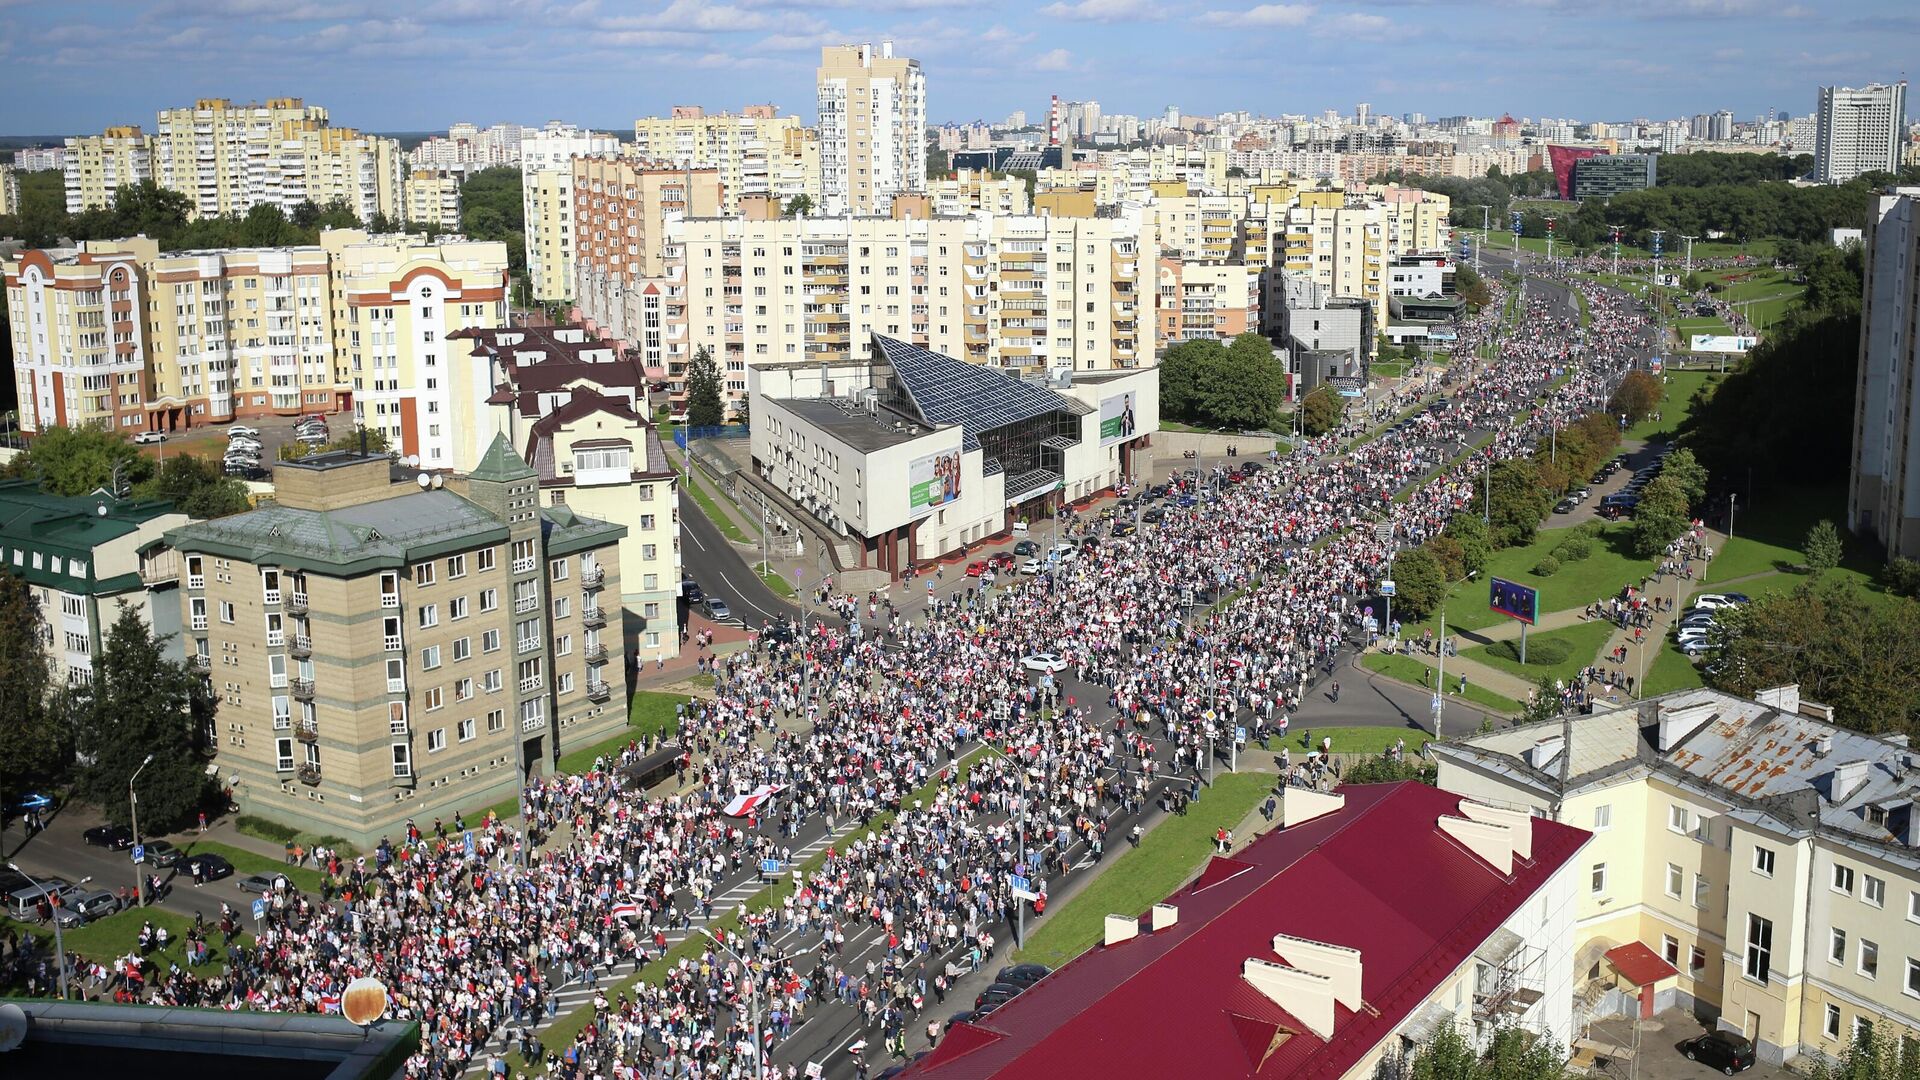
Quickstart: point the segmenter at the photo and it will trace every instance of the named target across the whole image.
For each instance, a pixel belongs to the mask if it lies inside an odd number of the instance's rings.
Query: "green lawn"
[[[1839,483],[1814,487],[1770,484],[1754,486],[1751,504],[1745,491],[1740,492],[1734,507],[1733,539],[1725,544],[1708,567],[1705,582],[1718,583],[1741,577],[1783,570],[1805,562],[1802,548],[1807,532],[1822,518],[1834,522],[1845,547],[1842,569],[1854,571],[1864,582],[1878,573],[1881,559],[1872,544],[1851,535],[1844,526],[1846,495],[1843,478]],[[1724,505],[1712,509],[1724,512]]]
[[[1405,683],[1431,690],[1433,670],[1415,658],[1401,655],[1377,653],[1368,653],[1361,659],[1362,667]],[[1470,682],[1465,697],[1469,701],[1502,714],[1516,715],[1523,711],[1523,705],[1519,702]],[[1396,731],[1401,729],[1380,729]]]
[[[1702,386],[1716,383],[1721,376],[1713,372],[1704,370],[1675,370],[1666,372],[1666,382],[1662,400],[1658,410],[1661,419],[1646,418],[1629,428],[1624,434],[1626,440],[1657,441],[1669,441],[1689,413],[1693,396]]]
[[[685,478],[687,488],[702,511],[728,539],[736,543],[744,544],[748,542],[747,537],[734,522],[705,491],[696,479],[689,475]]]
[[[1124,851],[1072,900],[1050,914],[1014,958],[1020,962],[1040,962],[1057,968],[1102,940],[1107,914],[1140,914],[1171,894],[1192,877],[1213,852],[1214,833],[1220,826],[1235,830],[1271,790],[1275,777],[1266,773],[1223,773],[1182,816],[1170,816],[1145,836],[1138,848],[1127,848],[1123,839],[1111,838],[1110,851]]]
[[[1590,558],[1563,564],[1554,576],[1542,578],[1531,573],[1534,566],[1576,530],[1572,528],[1541,530],[1532,544],[1496,551],[1477,580],[1458,582],[1448,595],[1446,616],[1450,631],[1479,631],[1509,620],[1488,608],[1489,577],[1498,577],[1539,589],[1539,614],[1571,608],[1581,608],[1601,598],[1613,596],[1624,584],[1638,583],[1652,565],[1650,560],[1636,559],[1630,554],[1631,522],[1609,523],[1595,540]]]
[[[1543,676],[1555,680],[1572,681],[1581,669],[1592,664],[1614,629],[1612,624],[1602,621],[1593,621],[1529,636],[1529,647],[1545,641],[1565,641],[1570,643],[1571,650],[1563,661],[1549,665],[1530,662],[1524,665],[1503,655],[1505,642],[1469,648],[1461,655],[1534,683]]]
[[[215,854],[223,857],[233,865],[236,879],[255,873],[280,874],[286,876],[291,884],[306,892],[317,893],[322,887],[324,875],[309,865],[295,868],[287,865],[283,858],[267,855],[217,842],[198,839],[180,846],[188,857],[194,854]],[[175,886],[191,888],[191,878],[187,868],[191,858],[183,857],[176,867],[179,876],[174,880]]]
[[[684,695],[650,691],[637,691],[630,705],[629,727],[620,733],[598,742],[562,755],[555,766],[558,773],[582,773],[591,769],[595,759],[603,755],[617,754],[628,742],[646,737],[656,732],[673,729],[676,715],[675,707],[692,700]]]
[[[136,950],[138,936],[145,922],[151,921],[156,927],[166,927],[169,938],[168,949],[147,954],[147,962],[160,970],[171,964],[187,970],[186,936],[192,925],[192,918],[165,909],[151,907],[130,909],[61,934],[67,954],[103,963]],[[9,919],[0,919],[0,925],[9,926],[19,934],[45,940],[51,950],[53,934],[51,928]],[[207,939],[211,951],[210,970],[216,972],[225,962],[222,936],[217,932],[217,919]],[[244,932],[235,940],[243,945],[251,943],[252,935]]]
[[[1432,735],[1420,729],[1396,726],[1365,726],[1357,727],[1292,728],[1283,745],[1297,752],[1318,749],[1322,739],[1331,738],[1334,753],[1354,753],[1379,754],[1394,746],[1398,740],[1405,739],[1407,752],[1412,753],[1432,741]]]
[[[1699,334],[1716,335],[1732,335],[1736,332],[1723,320],[1717,317],[1704,317],[1694,316],[1673,320],[1671,326],[1676,335],[1680,348],[1685,349],[1691,346],[1691,335]]]
[[[1645,697],[1679,690],[1698,688],[1704,685],[1700,673],[1691,660],[1667,642],[1655,655],[1647,672],[1645,686],[1641,688],[1641,696]]]
[[[783,575],[769,563],[758,563],[754,568],[764,583],[776,594],[784,598],[793,598],[796,594],[793,584]]]

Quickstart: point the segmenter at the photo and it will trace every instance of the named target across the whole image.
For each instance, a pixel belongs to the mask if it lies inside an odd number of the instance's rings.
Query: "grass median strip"
[[[1361,661],[1363,667],[1382,675],[1431,691],[1433,670],[1420,661],[1411,657],[1370,652]],[[1518,715],[1523,709],[1521,703],[1473,683],[1470,678],[1465,697],[1467,701],[1506,715]],[[1384,729],[1398,732],[1402,729]]]
[[[591,770],[594,760],[603,755],[617,755],[629,742],[674,728],[677,714],[675,708],[693,700],[685,695],[648,691],[635,692],[630,708],[629,726],[613,736],[563,755],[556,764],[556,771],[563,773],[581,773]]]
[[[702,511],[715,526],[732,542],[743,544],[749,543],[742,531],[705,491],[699,483],[690,474],[685,477],[687,488]]]
[[[1015,957],[1016,962],[1040,962],[1056,968],[1100,941],[1106,914],[1140,914],[1187,882],[1212,852],[1217,828],[1238,828],[1276,782],[1274,774],[1245,772],[1220,775],[1183,816],[1171,816],[1145,835],[1139,847],[1126,850],[1075,897],[1050,914]],[[1116,837],[1109,850],[1121,849],[1123,842]]]
[[[168,948],[147,953],[145,958],[163,972],[173,965],[188,971],[186,949],[187,934],[192,925],[192,918],[161,908],[148,907],[131,909],[93,921],[82,927],[61,932],[62,945],[69,956],[77,956],[102,963],[137,951],[138,934],[146,921],[168,930]],[[54,946],[52,928],[10,919],[0,919],[0,926],[8,927],[24,938],[30,936],[43,942],[50,952]],[[210,962],[216,969],[225,964],[224,938],[219,934],[216,919],[208,935]],[[251,945],[253,935],[244,932],[236,937],[236,944]]]

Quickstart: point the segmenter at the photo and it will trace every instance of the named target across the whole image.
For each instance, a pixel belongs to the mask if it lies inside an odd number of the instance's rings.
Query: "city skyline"
[[[456,122],[567,120],[615,131],[680,103],[730,109],[766,101],[813,122],[812,77],[822,45],[887,40],[926,69],[929,123],[997,120],[1018,109],[1040,119],[1049,96],[1099,100],[1107,112],[1154,116],[1173,104],[1192,116],[1242,109],[1259,114],[1342,112],[1368,101],[1375,115],[1520,115],[1602,120],[1676,117],[1727,108],[1744,122],[1771,109],[1812,113],[1818,85],[1897,80],[1920,32],[1920,19],[1889,0],[1868,0],[1827,9],[1773,0],[1632,1],[1595,14],[1564,0],[1520,0],[1488,4],[1387,0],[1334,3],[1209,2],[1190,10],[1148,0],[1060,0],[1035,7],[950,0],[898,0],[894,3],[672,0],[628,7],[592,0],[434,0],[396,18],[378,5],[174,0],[141,7],[107,0],[56,7],[0,0],[0,58],[15,75],[16,92],[0,102],[0,135],[76,134],[115,124],[151,124],[154,111],[208,96],[247,100],[296,95],[327,106],[337,124],[378,131],[432,131]]]

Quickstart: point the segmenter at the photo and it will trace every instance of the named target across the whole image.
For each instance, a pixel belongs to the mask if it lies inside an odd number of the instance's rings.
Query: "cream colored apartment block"
[[[711,114],[697,106],[675,106],[668,117],[646,117],[635,121],[634,153],[649,162],[683,168],[716,170],[724,190],[722,213],[737,214],[741,196],[774,194],[779,186],[790,138],[804,129],[798,116],[779,116],[773,105],[748,106],[740,114],[725,113]]]
[[[250,204],[264,203],[275,205],[290,214],[305,201],[323,207],[342,202],[363,222],[372,222],[378,215],[397,221],[404,213],[404,183],[407,173],[404,157],[396,140],[364,134],[350,128],[334,128],[310,120],[283,123],[273,152],[269,157],[262,187],[249,193]]]
[[[1163,254],[1171,254],[1195,262],[1222,262],[1241,257],[1243,250],[1240,238],[1240,227],[1248,212],[1248,200],[1244,197],[1230,196],[1158,195],[1152,201],[1153,215]],[[1169,185],[1183,191],[1180,185]]]
[[[152,140],[137,126],[108,127],[101,135],[68,138],[65,142],[64,184],[67,213],[77,214],[89,209],[111,207],[116,189],[153,178],[152,159]]]
[[[1618,944],[1640,941],[1674,967],[1676,974],[1655,984],[1658,1004],[1688,1006],[1755,1041],[1762,1058],[1776,1063],[1810,1053],[1838,1057],[1865,1023],[1892,1037],[1920,1034],[1920,818],[1914,805],[1920,762],[1906,745],[1835,727],[1825,707],[1803,701],[1792,685],[1747,700],[1710,690],[1683,691],[1596,715],[1473,737],[1436,747],[1442,788],[1592,829],[1595,837],[1583,854],[1583,897],[1576,930],[1577,1019],[1632,1009],[1632,1001],[1603,955]]]
[[[527,267],[534,299],[544,301],[570,300],[577,231],[573,205],[573,159],[580,156],[620,153],[620,141],[611,135],[568,128],[550,128],[521,139],[521,160]]]
[[[934,214],[941,216],[962,216],[981,211],[996,216],[1025,216],[1033,211],[1024,179],[1013,176],[1000,176],[980,170],[961,170],[954,174],[928,181],[926,190]]]
[[[688,357],[705,348],[715,357],[732,398],[744,398],[748,364],[805,360],[836,362],[850,358],[853,345],[878,333],[976,363],[1034,371],[1123,369],[1153,364],[1154,328],[1151,309],[1141,311],[1143,270],[1150,282],[1157,246],[1150,222],[1137,212],[1108,218],[998,217],[907,219],[868,217],[757,221],[695,218],[669,226],[669,288],[683,288]]]
[[[666,275],[666,222],[685,217],[712,217],[722,214],[726,198],[721,172],[714,168],[658,167],[623,156],[596,155],[573,159],[574,227],[574,297],[634,287],[637,283]]]
[[[200,99],[193,106],[158,110],[153,141],[153,173],[158,184],[188,196],[194,217],[241,215],[264,198],[277,164],[287,123],[308,123],[324,127],[328,122],[326,109],[293,98],[281,98],[238,106],[228,99]]]
[[[918,60],[894,57],[892,43],[884,41],[877,50],[872,44],[823,46],[816,81],[821,151],[822,193],[825,213],[859,215],[888,212],[894,194],[924,191],[926,168],[925,132],[926,100],[925,79]]]
[[[429,169],[416,169],[409,172],[404,183],[404,226],[413,227],[425,226],[444,231],[460,231],[462,207],[459,178],[452,173]]]
[[[327,254],[320,246],[276,249],[236,249],[184,252],[158,257],[148,263],[151,428],[173,430],[239,418],[335,411],[348,405],[352,388],[334,362]]]
[[[245,811],[367,847],[397,833],[409,817],[469,815],[515,793],[526,776],[550,770],[560,754],[626,726],[625,664],[617,624],[609,631],[599,597],[618,594],[620,526],[539,507],[535,473],[501,440],[473,474],[426,487],[391,479],[387,458],[335,452],[276,467],[277,502],[241,515],[185,526],[166,534],[185,564],[180,598],[192,660],[219,699],[217,764]]]
[[[15,169],[8,167],[0,167],[0,217],[20,214],[20,195],[19,172]]]
[[[330,230],[320,237],[328,259],[333,354],[351,382],[355,423],[385,433],[391,446],[426,469],[452,468],[456,437],[453,422],[454,366],[467,363],[469,347],[449,336],[457,331],[506,324],[506,245],[496,241],[472,241],[456,236],[431,240],[419,234],[370,235],[361,230]]]
[[[35,433],[53,426],[97,426],[125,433],[142,430],[146,423],[146,390],[151,349],[145,317],[148,295],[146,267],[157,255],[157,243],[144,237],[123,241],[92,241],[79,250],[28,250],[0,265],[4,275],[21,430]]]
[[[1201,339],[1228,340],[1244,332],[1260,330],[1260,269],[1235,262],[1195,262],[1163,255],[1157,266],[1155,316],[1159,323],[1158,341],[1162,349],[1183,341]]]
[[[781,146],[770,166],[770,194],[784,207],[802,196],[815,208],[823,206],[820,135],[816,129],[798,128],[784,132]]]

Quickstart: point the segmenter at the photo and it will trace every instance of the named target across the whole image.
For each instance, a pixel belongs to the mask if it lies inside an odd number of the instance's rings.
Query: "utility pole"
[[[1613,276],[1617,279],[1619,275],[1620,246],[1624,227],[1619,225],[1609,225],[1613,250]]]
[[[1729,506],[1729,512],[1727,534],[1729,542],[1733,539],[1735,510],[1737,494],[1730,491],[1728,498]]]
[[[1696,235],[1689,235],[1681,234],[1680,238],[1686,241],[1685,266],[1685,273],[1690,276],[1691,270],[1691,251],[1694,240],[1700,238]]]
[[[1653,282],[1657,287],[1660,283],[1660,268],[1662,252],[1662,239],[1666,230],[1653,229],[1649,231],[1652,238],[1652,249],[1654,268]]]
[[[1431,703],[1435,740],[1441,738],[1443,721],[1445,674],[1445,661],[1447,646],[1445,614],[1445,598],[1444,593],[1439,612],[1436,645],[1439,657],[1436,684]]]
[[[150,753],[130,777],[128,783],[131,827],[133,846],[137,849],[141,844],[140,831],[138,823],[137,800],[134,784],[139,774],[153,760],[154,755]],[[136,900],[142,906],[146,905],[144,870],[143,863],[135,862],[134,866],[136,881]]]

